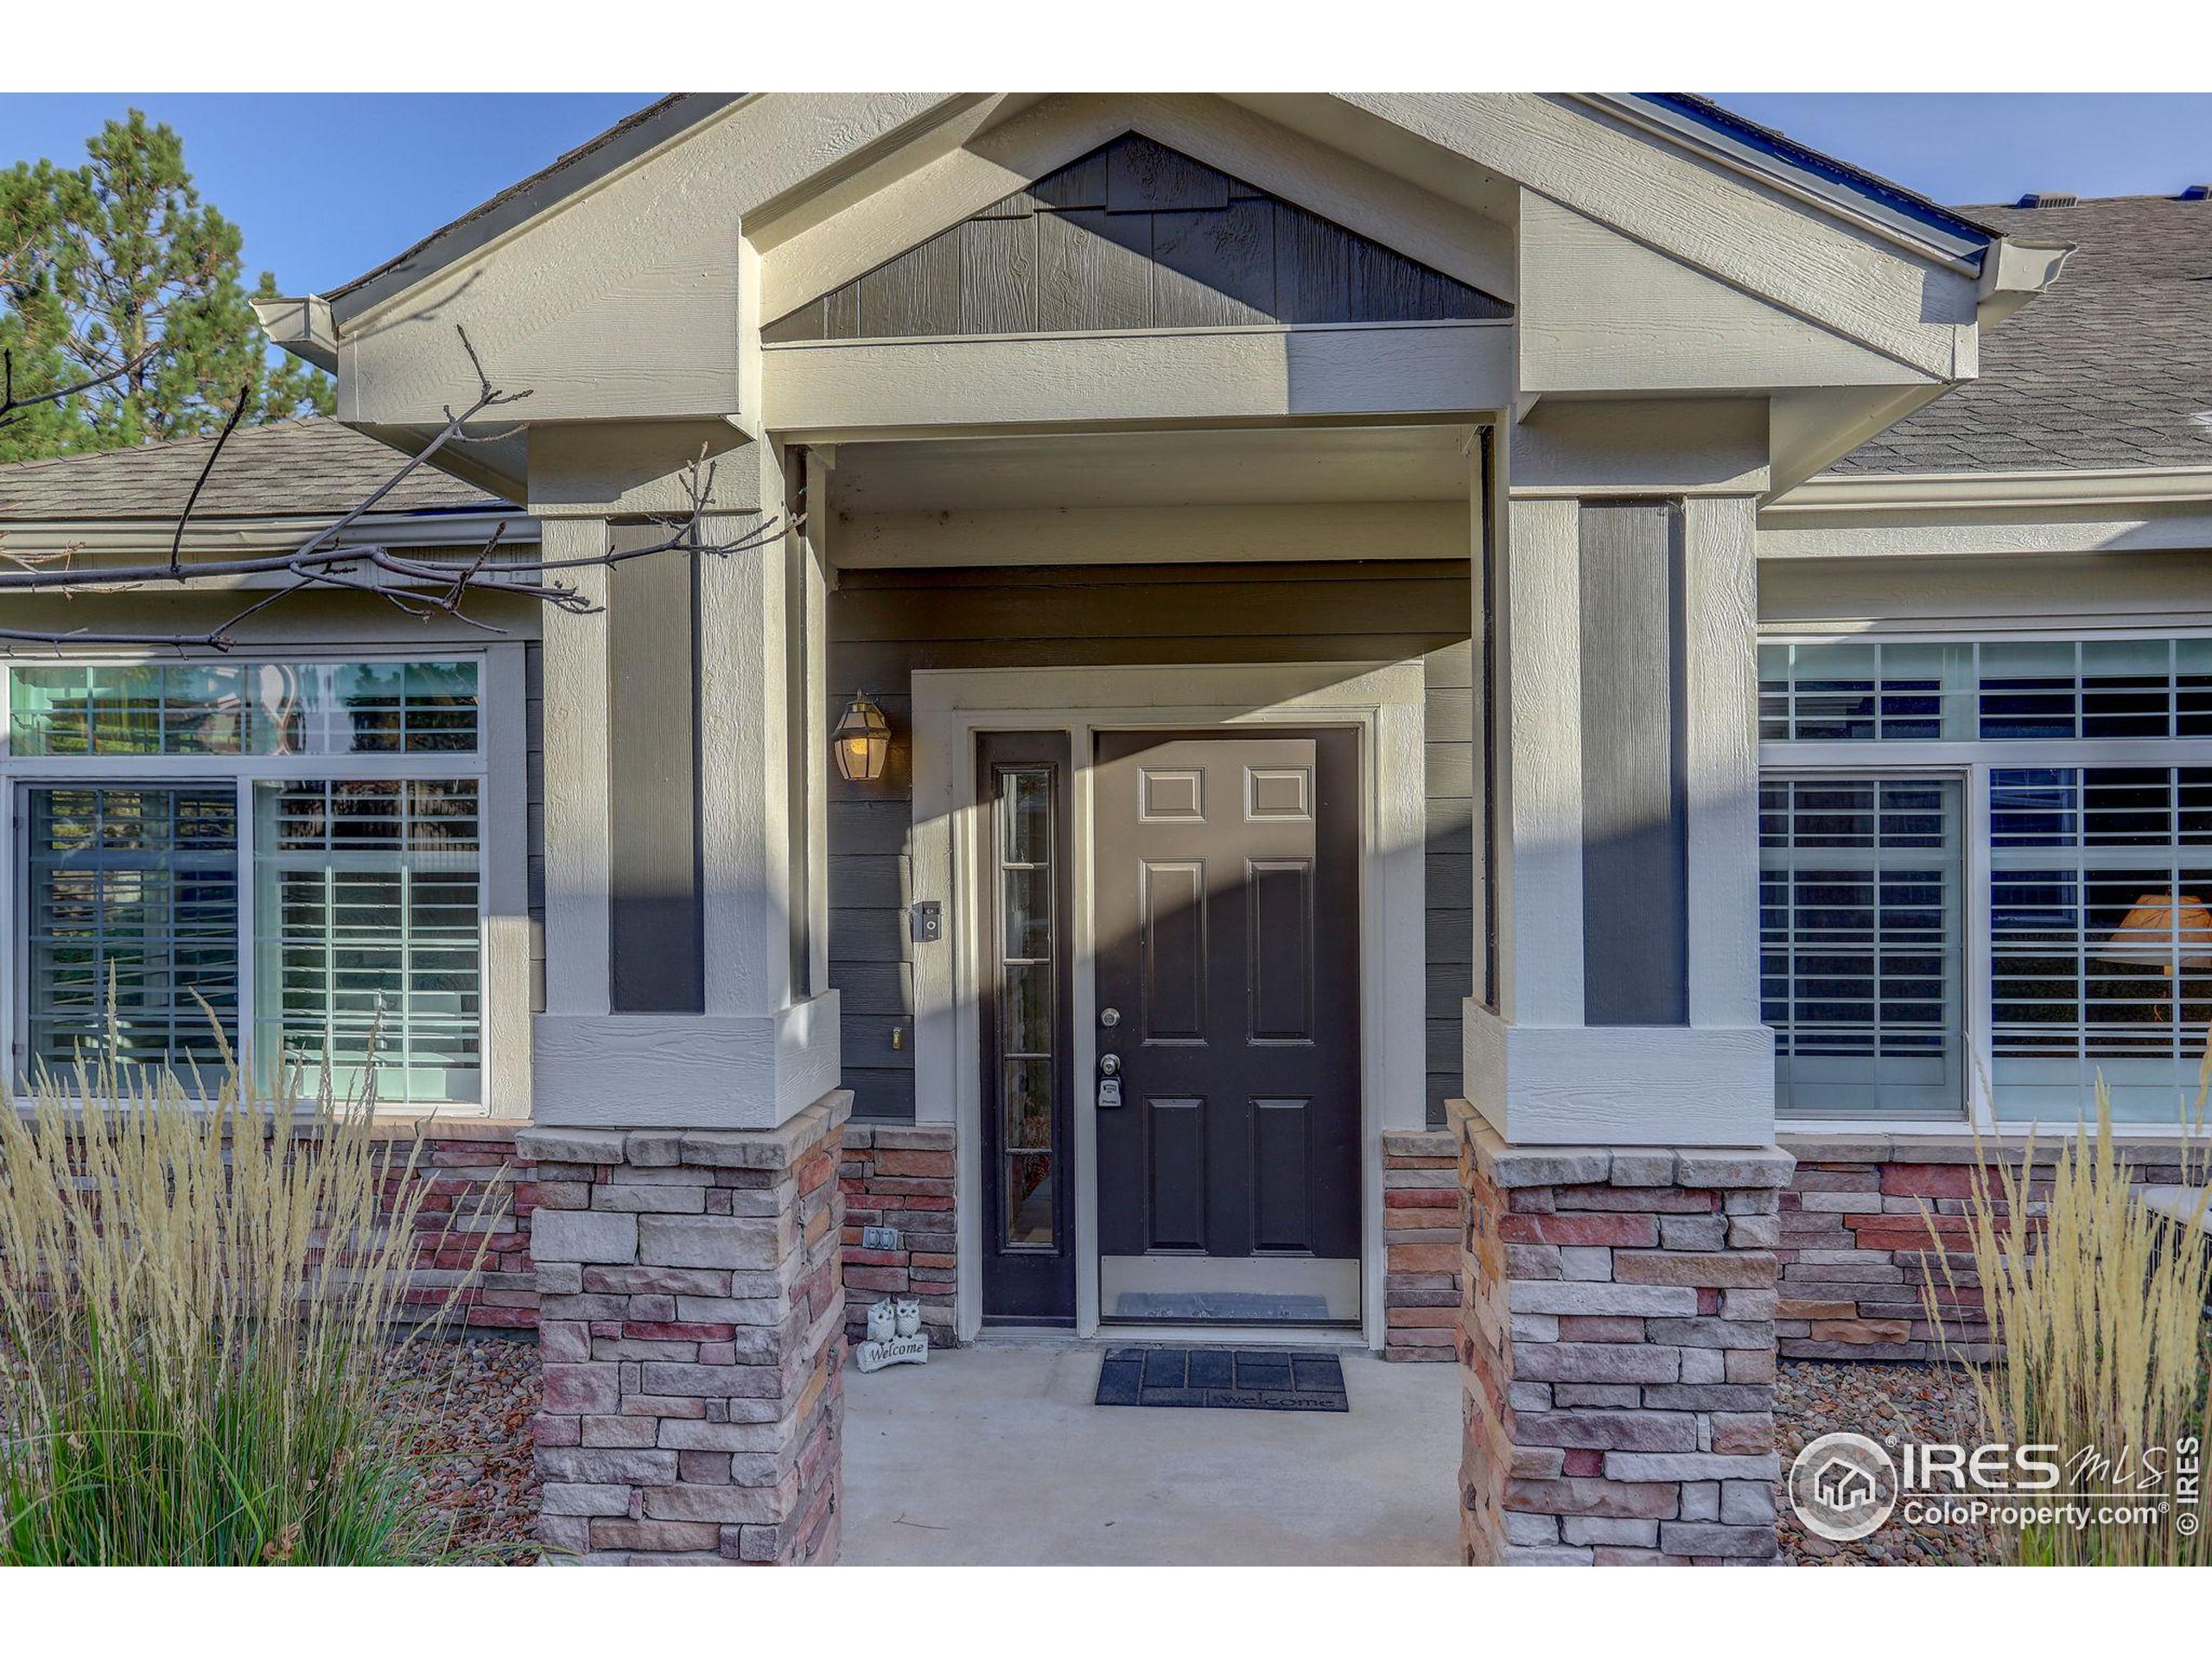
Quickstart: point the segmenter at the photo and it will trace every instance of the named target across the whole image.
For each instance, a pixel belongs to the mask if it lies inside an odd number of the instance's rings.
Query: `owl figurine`
[[[887,1298],[872,1305],[867,1313],[867,1340],[873,1342],[885,1342],[893,1339],[898,1323],[893,1301]]]
[[[919,1331],[921,1324],[921,1312],[918,1300],[912,1297],[897,1298],[893,1305],[896,1334],[901,1338],[912,1337]]]

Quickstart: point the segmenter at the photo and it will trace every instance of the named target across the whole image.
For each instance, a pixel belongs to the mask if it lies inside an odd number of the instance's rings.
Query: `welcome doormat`
[[[1349,1405],[1340,1359],[1337,1354],[1320,1350],[1268,1350],[1159,1346],[1109,1349],[1103,1359],[1095,1399],[1096,1405],[1202,1408],[1290,1411],[1347,1412]]]

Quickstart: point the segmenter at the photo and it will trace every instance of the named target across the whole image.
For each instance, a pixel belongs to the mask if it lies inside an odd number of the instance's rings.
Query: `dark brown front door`
[[[1358,741],[1350,730],[1265,735],[1109,734],[1098,738],[1096,784],[1098,1073],[1084,1084],[1096,1096],[1102,1316],[1111,1319],[1318,1322],[1357,1319],[1359,1236]]]

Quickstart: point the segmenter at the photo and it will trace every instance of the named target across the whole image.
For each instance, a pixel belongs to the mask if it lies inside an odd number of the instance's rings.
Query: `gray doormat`
[[[1161,1346],[1115,1348],[1103,1356],[1095,1397],[1096,1405],[1205,1408],[1296,1411],[1347,1412],[1349,1405],[1339,1357],[1319,1350],[1265,1350]]]

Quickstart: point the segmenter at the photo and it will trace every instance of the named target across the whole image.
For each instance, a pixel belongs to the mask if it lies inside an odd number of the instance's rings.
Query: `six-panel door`
[[[1098,1096],[1103,1076],[1080,1082],[1097,1100],[1097,1184],[1103,1318],[1316,1322],[1357,1318],[1359,1077],[1357,747],[1354,732],[1262,735],[1108,734],[1098,738],[1095,779],[1098,1056],[1118,1062],[1119,1105]]]

